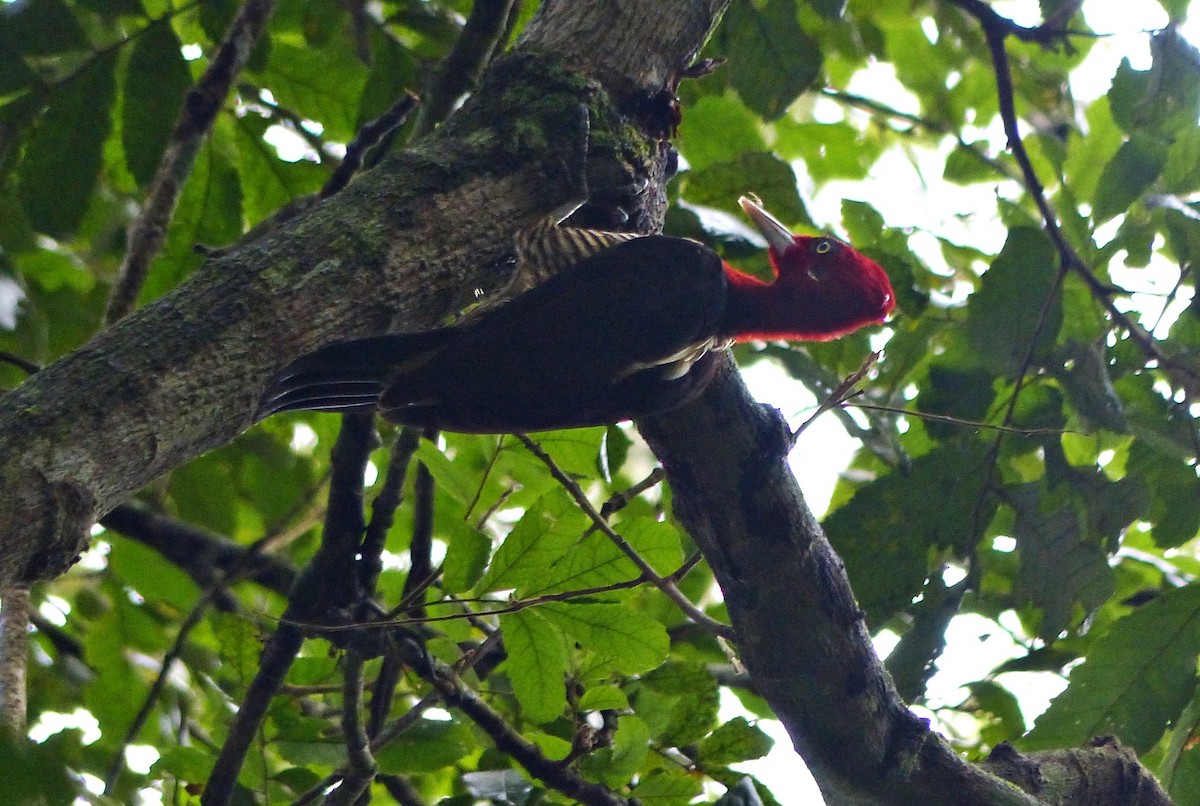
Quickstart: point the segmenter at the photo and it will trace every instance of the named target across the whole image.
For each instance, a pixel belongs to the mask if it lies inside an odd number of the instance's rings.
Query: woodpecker
[[[274,379],[263,400],[260,416],[300,409],[343,411],[377,409],[385,418],[396,423],[470,433],[505,433],[602,425],[671,410],[698,396],[714,375],[717,353],[738,340],[824,341],[884,320],[894,307],[894,296],[884,269],[840,241],[829,237],[795,236],[753,200],[743,197],[738,202],[766,240],[774,279],[768,283],[724,264],[713,251],[692,240],[665,236],[638,236],[557,228],[515,245],[519,260],[543,263],[566,259],[568,267],[500,306],[481,305],[450,326],[425,332],[383,336],[336,344],[296,360]],[[518,268],[524,284],[550,273],[539,265]]]

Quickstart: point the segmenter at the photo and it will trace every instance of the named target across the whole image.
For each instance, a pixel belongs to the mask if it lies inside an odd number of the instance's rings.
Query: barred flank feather
[[[475,321],[515,298],[542,284],[581,261],[615,245],[646,236],[640,234],[562,227],[551,217],[526,229],[516,232],[513,237],[513,249],[517,268],[506,284],[448,319],[444,324],[460,324]]]
[[[542,283],[571,266],[607,248],[644,236],[635,233],[613,232],[557,226],[551,219],[547,221],[516,233],[514,239],[518,268],[514,283],[517,287],[510,290],[520,293]]]
[[[597,229],[577,229],[573,227],[561,227],[550,220],[512,236],[512,244],[516,247],[518,271],[517,276],[528,284],[521,291],[527,290],[546,281],[563,270],[607,248],[644,236],[633,233],[610,233]]]

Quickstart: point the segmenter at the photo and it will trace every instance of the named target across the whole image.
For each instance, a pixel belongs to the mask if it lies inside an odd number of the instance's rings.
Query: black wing
[[[724,265],[712,251],[688,239],[652,236],[629,241],[594,255],[465,329],[431,361],[413,371],[395,373],[381,399],[380,408],[390,420],[463,431],[500,432],[594,425],[647,415],[680,404],[700,390],[712,373],[680,373],[676,365],[657,371],[657,365],[712,339],[717,332],[726,301]]]
[[[507,432],[601,424],[645,415],[680,404],[700,390],[711,375],[711,361],[700,360],[699,370],[680,374],[676,366],[657,373],[655,366],[710,340],[716,334],[725,302],[724,266],[713,252],[690,240],[649,235],[597,253],[476,321],[424,333],[387,336],[337,344],[297,360],[275,379],[264,401],[262,415],[296,409],[350,411],[378,405],[386,417],[397,422],[471,432]]]

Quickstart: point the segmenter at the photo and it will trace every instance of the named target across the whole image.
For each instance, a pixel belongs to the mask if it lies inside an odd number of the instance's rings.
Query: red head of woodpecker
[[[756,202],[743,196],[739,204],[767,241],[769,259],[776,278],[769,284],[726,266],[730,300],[726,327],[735,340],[830,340],[869,324],[882,322],[894,308],[894,295],[886,273],[880,266],[835,238],[794,235]]]
[[[716,351],[739,339],[827,340],[884,319],[893,306],[892,290],[882,268],[837,240],[793,235],[756,204],[744,198],[741,204],[768,242],[775,280],[768,284],[727,266],[711,250],[691,240],[651,235],[630,240],[597,238],[598,247],[540,285],[479,317],[433,331],[385,336],[337,344],[297,360],[277,376],[264,399],[260,415],[295,409],[352,410],[377,407],[386,418],[399,423],[464,432],[497,433],[600,425],[666,411],[688,402],[704,389],[717,367]],[[578,248],[579,237],[562,241]]]

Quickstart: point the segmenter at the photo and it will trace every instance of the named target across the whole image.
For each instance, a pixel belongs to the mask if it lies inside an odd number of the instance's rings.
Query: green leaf
[[[1135,71],[1127,58],[1123,60],[1116,73],[1108,97],[1114,121],[1129,134],[1139,130],[1160,136],[1195,127],[1200,108],[1200,73],[1197,69],[1200,59],[1195,48],[1172,26],[1155,33],[1151,39],[1152,67],[1147,71]]]
[[[267,68],[262,77],[280,105],[303,118],[319,121],[324,127],[324,136],[334,140],[347,142],[354,136],[359,98],[366,79],[365,71],[346,41],[339,41],[339,47],[309,48],[274,39]]]
[[[658,667],[666,659],[670,641],[665,628],[662,624],[624,604],[612,603],[589,603],[577,601],[569,604],[551,603],[540,608],[539,612],[565,634],[590,651],[605,658],[614,670],[626,674],[638,674]]]
[[[687,109],[680,127],[679,150],[692,170],[700,170],[714,164],[735,160],[745,152],[766,151],[766,145],[757,118],[733,95],[719,96],[703,96]]]
[[[448,544],[443,569],[442,588],[445,593],[457,594],[469,591],[481,578],[491,555],[492,541],[488,536],[464,523],[456,521],[441,527],[447,532]]]
[[[114,537],[109,558],[109,569],[119,577],[123,583],[150,602],[165,602],[185,613],[194,606],[201,592],[192,578],[176,565],[167,562],[154,550],[132,540]]]
[[[472,751],[476,740],[469,728],[459,722],[446,720],[419,719],[375,754],[381,773],[404,775],[433,772],[453,765]]]
[[[1167,145],[1152,137],[1135,133],[1129,140],[1122,144],[1112,159],[1102,170],[1093,201],[1093,218],[1098,225],[1125,211],[1149,188],[1161,173],[1166,163],[1168,151]]]
[[[641,572],[629,557],[605,534],[596,530],[586,538],[573,542],[541,577],[536,583],[531,582],[523,594],[530,595],[598,587],[626,582],[639,578]],[[634,550],[660,574],[672,573],[678,568],[682,560],[679,534],[672,525],[647,518],[640,518],[620,523],[620,533]]]
[[[1200,806],[1200,746],[1193,743],[1186,748],[1181,754],[1174,770],[1169,789],[1169,793],[1175,806]]]
[[[872,205],[866,202],[847,199],[843,201],[841,206],[842,218],[851,242],[860,249],[868,247],[877,243],[884,232],[885,224],[883,217]]]
[[[267,127],[267,121],[257,117],[243,116],[235,122],[236,166],[241,182],[246,221],[253,226],[268,218],[283,206],[301,197],[318,191],[326,178],[326,170],[312,162],[302,159],[291,163],[280,158],[275,148],[262,139]]]
[[[1169,209],[1164,211],[1167,253],[1170,258],[1181,264],[1200,262],[1200,220],[1194,217],[1191,207],[1180,209]]]
[[[882,152],[882,141],[870,132],[863,132],[844,122],[832,123],[799,122],[790,117],[783,117],[774,124],[776,139],[773,145],[775,151],[786,160],[802,159],[809,175],[818,186],[834,179],[863,180]]]
[[[7,3],[0,7],[0,49],[7,49],[31,56],[59,54],[67,51],[82,50],[89,46],[86,35],[68,6],[63,0],[28,0],[27,2]]]
[[[725,15],[710,47],[730,60],[726,68],[731,83],[748,106],[765,119],[770,120],[780,117],[802,92],[814,84],[820,77],[822,57],[819,43],[801,29],[797,20],[794,0],[768,0],[761,8],[751,3],[732,3]]]
[[[1124,140],[1120,130],[1113,119],[1109,104],[1095,103],[1086,108],[1085,115],[1087,134],[1083,136],[1073,130],[1068,137],[1068,152],[1063,169],[1065,179],[1077,199],[1089,199],[1093,197],[1099,176],[1097,166],[1107,164]]]
[[[844,562],[860,604],[872,625],[880,625],[912,601],[929,572],[928,555],[930,547],[955,547],[966,551],[978,537],[967,527],[974,523],[978,529],[987,524],[996,501],[979,487],[987,449],[977,441],[948,443],[913,461],[908,473],[890,473],[859,489],[850,501],[830,514],[823,524],[832,544]],[[937,504],[930,506],[929,490],[938,490]]]
[[[1064,369],[1056,375],[1062,384],[1073,407],[1089,430],[1102,428],[1117,432],[1125,432],[1127,425],[1121,401],[1115,390],[1103,348],[1098,345],[1072,341],[1064,345],[1060,352]]]
[[[32,225],[40,231],[58,238],[69,238],[83,220],[102,165],[102,149],[111,126],[111,109],[115,88],[116,51],[97,58],[56,89],[50,103],[31,135],[18,171],[18,193]]]
[[[131,648],[153,655],[161,651],[169,640],[156,620],[152,619],[146,608],[133,603],[125,593],[114,585],[111,600],[113,605],[93,626],[87,637],[85,660],[95,674],[84,691],[83,705],[103,724],[127,726],[132,717],[128,704],[130,700],[144,695],[147,684],[137,675],[130,662]]]
[[[1016,227],[1010,231],[1004,247],[983,277],[981,289],[970,297],[968,304],[967,332],[983,366],[1008,377],[1014,377],[1025,368],[1023,363],[1037,340],[1034,355],[1053,344],[1062,320],[1061,298],[1053,297],[1057,276],[1057,262],[1054,249],[1042,230],[1026,227]]]
[[[1021,554],[1020,570],[1017,581],[1017,592],[1041,610],[1043,615],[1038,631],[1039,637],[1051,641],[1076,618],[1091,612],[1102,604],[1113,591],[1114,585],[1101,542],[1085,530],[1077,511],[1078,503],[1060,494],[1049,494],[1040,482],[1005,487],[1004,498],[1017,510],[1014,532]],[[1081,613],[1075,612],[1076,605],[1083,609]]]
[[[1200,651],[1200,586],[1192,585],[1162,594],[1115,623],[1109,631],[1097,639],[1084,663],[1072,671],[1069,687],[1051,703],[1022,744],[1028,751],[1081,745],[1091,737],[1112,734],[1141,754],[1156,744],[1166,726],[1177,717],[1191,697],[1196,685],[1197,656]]]
[[[93,288],[96,278],[82,266],[73,255],[49,249],[42,249],[18,255],[15,262],[23,275],[38,284],[47,291],[57,291],[63,288],[85,293]]]
[[[774,740],[757,727],[752,725],[743,717],[736,717],[720,726],[701,742],[699,749],[699,757],[704,763],[726,765],[763,757],[774,747]]]
[[[0,778],[0,802],[15,804],[56,803],[70,803],[81,794],[82,787],[78,787],[69,773],[68,760],[63,754],[65,742],[60,740],[36,744],[23,737],[13,737],[10,731],[0,731],[0,767],[6,771]]]
[[[1027,730],[1018,698],[1008,689],[992,680],[976,682],[966,685],[971,697],[968,703],[968,709],[976,713],[981,712],[992,715],[998,719],[1002,732],[1000,740],[1010,741],[1022,736]]]
[[[191,74],[181,52],[182,45],[167,21],[153,23],[135,42],[124,75],[121,133],[127,166],[140,185],[148,185],[153,178],[182,106],[183,100],[192,83]]]
[[[212,753],[200,747],[175,746],[166,749],[152,767],[152,772],[170,775],[178,781],[201,784],[207,781],[212,772],[216,758]]]
[[[1162,183],[1164,191],[1174,194],[1185,195],[1193,193],[1200,189],[1200,127],[1186,129],[1178,133],[1170,146],[1165,164],[1162,171]]]
[[[285,761],[300,766],[339,767],[346,763],[346,747],[344,743],[329,740],[315,741],[301,741],[277,738],[272,743],[273,748]]]
[[[1114,381],[1114,387],[1124,404],[1126,416],[1132,432],[1147,445],[1166,456],[1190,462],[1195,455],[1194,424],[1187,412],[1164,398],[1154,387],[1155,381],[1147,372],[1134,375],[1127,375]]]
[[[262,642],[258,627],[243,617],[217,613],[210,617],[220,651],[222,677],[248,686],[257,671],[262,652]]]
[[[962,185],[966,185],[983,182],[995,182],[999,176],[996,168],[978,155],[987,153],[987,142],[979,141],[972,144],[975,151],[959,146],[947,157],[943,173],[943,177],[946,181]]]
[[[177,205],[163,250],[152,264],[150,274],[139,298],[141,303],[155,299],[173,288],[204,261],[195,251],[194,246],[225,246],[242,235],[241,190],[236,173],[218,148],[209,141],[201,147]]]
[[[568,663],[568,654],[563,635],[553,623],[536,610],[529,609],[500,616],[507,657],[503,665],[525,718],[536,723],[549,722],[561,716],[567,706],[565,680]]]
[[[479,486],[477,476],[469,467],[452,461],[431,440],[421,439],[415,455],[427,468],[440,490],[445,491],[460,503],[467,504],[474,499]]]
[[[524,515],[496,552],[491,564],[477,588],[478,593],[514,588],[521,590],[527,586],[540,591],[545,585],[547,572],[580,537],[587,526],[587,519],[563,490],[555,490],[539,499]]]
[[[961,366],[948,361],[935,359],[929,366],[928,380],[916,398],[916,409],[921,412],[957,420],[978,422],[985,421],[996,397],[993,387],[993,376],[985,370]],[[934,420],[924,420],[924,427],[929,434],[941,440],[948,440],[961,431],[964,426],[957,423]]]
[[[628,698],[619,687],[612,685],[590,687],[579,700],[577,707],[580,712],[607,710],[627,710],[629,706]]]
[[[1200,479],[1189,462],[1166,458],[1139,439],[1130,446],[1126,468],[1127,476],[1144,480],[1153,496],[1147,519],[1153,524],[1151,534],[1156,545],[1165,548],[1178,547],[1195,537],[1200,530]]]
[[[589,477],[595,475],[599,456],[605,435],[606,427],[600,427],[541,432],[532,436],[532,440],[548,453],[559,468],[569,474],[581,477]]]
[[[642,780],[631,792],[631,797],[648,806],[685,806],[702,793],[702,783],[697,777],[678,769],[654,770]]]
[[[724,210],[738,216],[743,215],[735,200],[748,191],[758,196],[768,210],[786,225],[797,223],[813,226],[812,220],[798,194],[795,175],[790,165],[773,155],[760,152],[747,152],[733,161],[713,164],[702,170],[687,172],[682,194],[689,203]]]
[[[608,771],[623,778],[628,778],[638,770],[649,751],[651,740],[651,735],[644,721],[635,715],[623,714],[618,719],[618,728],[615,736],[610,765]]]
[[[634,707],[639,717],[643,719],[656,739],[666,745],[681,746],[697,742],[710,733],[716,724],[719,705],[719,687],[704,667],[700,664],[669,661],[642,677],[634,699]]]

